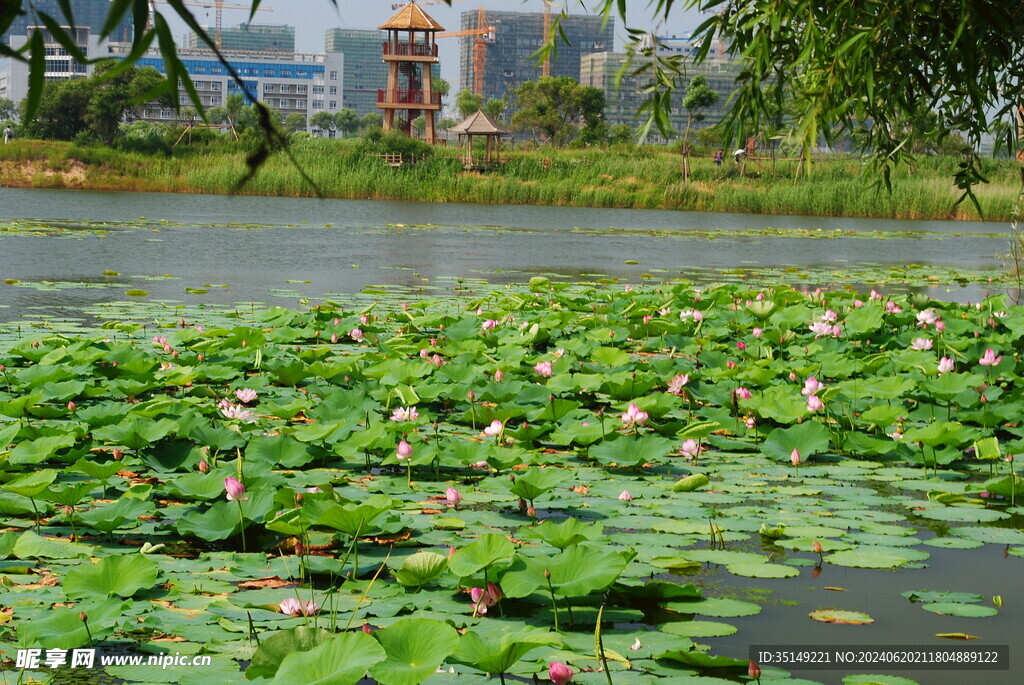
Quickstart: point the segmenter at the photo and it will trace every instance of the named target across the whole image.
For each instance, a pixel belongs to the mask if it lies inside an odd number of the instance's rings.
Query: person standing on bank
[[[9,125],[4,128],[4,144],[8,144],[11,137],[12,133],[10,126]]]
[[[718,149],[714,154],[714,162],[717,166],[721,166],[723,162],[724,153],[724,149]]]

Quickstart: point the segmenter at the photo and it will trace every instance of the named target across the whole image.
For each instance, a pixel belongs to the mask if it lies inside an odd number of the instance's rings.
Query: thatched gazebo
[[[464,163],[467,168],[478,166],[489,166],[500,161],[500,136],[510,134],[509,130],[500,126],[484,113],[479,110],[449,130],[457,134],[460,146],[466,141],[466,154]],[[482,136],[486,138],[485,158],[475,163],[473,157],[473,148],[472,144],[474,136]]]

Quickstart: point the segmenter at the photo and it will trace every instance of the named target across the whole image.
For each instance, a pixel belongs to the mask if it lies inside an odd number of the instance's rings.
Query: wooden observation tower
[[[441,93],[433,90],[431,65],[439,62],[435,33],[445,30],[413,2],[409,2],[379,28],[387,31],[387,39],[383,44],[383,60],[389,66],[387,88],[378,90],[377,107],[383,110],[383,131],[395,130],[395,111],[405,111],[405,121],[399,127],[406,135],[411,135],[411,122],[422,114],[425,120],[424,139],[431,144],[436,143],[436,114],[441,108]]]

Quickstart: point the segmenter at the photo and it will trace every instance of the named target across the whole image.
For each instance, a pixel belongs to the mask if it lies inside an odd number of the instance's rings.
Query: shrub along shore
[[[978,220],[978,212],[968,200],[956,205],[960,192],[952,182],[958,159],[953,157],[921,157],[915,167],[894,171],[891,195],[876,183],[860,159],[845,155],[825,156],[815,162],[811,176],[799,175],[794,161],[749,160],[742,170],[728,159],[720,168],[708,157],[691,158],[692,181],[681,183],[679,154],[658,146],[577,149],[517,149],[508,153],[503,164],[487,172],[465,171],[455,148],[436,148],[433,155],[412,167],[392,168],[360,141],[300,138],[290,146],[295,160],[325,196],[337,198],[735,212],[877,218]],[[16,140],[0,148],[0,186],[148,192],[208,193],[300,197],[318,194],[283,153],[274,155],[250,182],[237,189],[245,170],[245,149],[239,144],[176,147],[171,155],[141,154],[99,146],[81,146],[70,143]],[[1009,221],[1020,186],[1017,163],[987,159],[982,165],[989,182],[976,190],[986,220]]]

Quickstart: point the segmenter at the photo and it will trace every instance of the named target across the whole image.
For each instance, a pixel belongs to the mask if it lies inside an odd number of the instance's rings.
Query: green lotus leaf
[[[64,540],[58,540],[42,537],[31,531],[26,531],[19,536],[12,549],[14,556],[20,559],[40,558],[59,559],[69,559],[81,556],[87,556],[93,553],[94,548],[85,545]]]
[[[20,622],[17,630],[19,644],[28,647],[37,646],[46,649],[73,649],[86,646],[94,640],[103,640],[112,635],[116,626],[132,603],[115,597],[100,600],[84,601],[76,604],[73,608],[59,607],[48,610],[44,616]],[[88,616],[88,630],[81,618],[81,612]]]
[[[156,510],[152,503],[129,496],[125,496],[120,498],[112,504],[104,505],[77,513],[76,518],[87,526],[105,533],[110,533],[122,527],[134,527],[138,525],[140,516],[150,515]]]
[[[960,617],[969,617],[973,618],[994,616],[998,614],[998,610],[994,607],[982,605],[956,602],[934,602],[932,603],[922,604],[921,608],[932,613]]]
[[[874,619],[866,613],[856,611],[837,609],[821,609],[810,612],[808,615],[812,620],[820,622],[847,625],[861,625],[873,623]]]
[[[33,440],[19,442],[9,455],[7,460],[12,464],[34,464],[51,459],[58,451],[72,446],[77,442],[74,434],[61,434],[63,435],[46,436]]]
[[[900,594],[912,603],[974,603],[983,601],[984,597],[980,594],[960,592],[918,590],[920,591],[907,591]]]
[[[157,572],[156,565],[146,556],[139,554],[106,557],[94,564],[79,566],[69,571],[63,581],[63,588],[68,597],[74,599],[102,597],[113,595],[129,598],[140,590],[152,588],[156,584]]]
[[[463,578],[471,576],[477,573],[482,569],[506,562],[511,559],[515,552],[515,546],[504,536],[492,533],[485,533],[478,540],[458,549],[448,562],[448,567],[455,575]]]
[[[294,685],[299,682],[305,685],[354,685],[364,678],[369,670],[382,663],[385,658],[385,650],[372,637],[361,632],[341,633],[314,645],[316,637],[305,635],[301,641],[295,636],[295,648],[279,662],[271,685]],[[308,644],[310,648],[302,650]],[[265,672],[265,665],[260,668]]]
[[[693,474],[682,478],[674,483],[672,487],[673,492],[693,492],[709,484],[710,480],[706,474]]]
[[[303,506],[307,516],[318,525],[330,527],[352,537],[369,535],[378,529],[378,518],[391,511],[395,502],[389,497],[382,495],[375,495],[358,504],[339,505],[325,500],[315,500]]]
[[[509,487],[512,493],[525,500],[532,502],[552,490],[567,479],[571,477],[571,473],[565,470],[553,468],[534,468],[516,476],[515,482]]]
[[[459,635],[451,626],[440,621],[429,619],[405,619],[375,633],[374,636],[386,653],[387,658],[374,664],[369,668],[370,675],[383,685],[417,685],[434,673],[444,660],[455,651],[459,643]]]
[[[56,479],[58,472],[52,469],[30,472],[16,477],[0,486],[2,489],[27,497],[36,497],[45,491]]]
[[[259,645],[252,657],[249,667],[245,671],[246,678],[250,680],[257,678],[274,678],[283,660],[292,653],[307,652],[329,640],[334,634],[324,629],[311,626],[298,626],[285,630],[277,631],[261,638]],[[364,642],[363,646],[374,646]]]
[[[772,430],[761,445],[761,451],[770,458],[777,461],[789,463],[793,449],[798,450],[802,462],[819,453],[826,451],[829,447],[829,436],[828,431],[822,424],[815,421],[808,421],[788,428],[777,428]]]
[[[603,535],[603,524],[599,521],[584,523],[575,518],[570,517],[557,524],[552,520],[547,520],[534,527],[521,529],[519,533],[520,537],[542,540],[561,550],[582,541],[592,541],[599,540]]]
[[[840,566],[881,569],[899,567],[909,563],[926,560],[930,555],[926,552],[917,549],[905,548],[878,547],[865,545],[854,549],[839,551],[829,554],[826,559],[828,563]]]
[[[619,552],[577,544],[554,556],[527,559],[517,558],[510,569],[501,579],[501,587],[505,596],[512,598],[525,597],[540,589],[547,589],[548,580],[545,576],[545,571],[550,571],[550,583],[556,594],[565,597],[583,596],[607,587],[617,579],[630,560]]]
[[[589,449],[588,455],[603,464],[612,464],[637,467],[649,462],[659,462],[672,452],[675,446],[672,441],[660,436],[648,434],[643,436],[620,436],[614,439],[607,440]]]
[[[511,628],[506,627],[501,630],[484,630],[482,628],[463,633],[457,650],[450,656],[449,661],[470,666],[486,673],[505,673],[529,652],[540,647],[558,647],[563,645],[562,637],[545,629],[527,627],[513,632]]]
[[[448,560],[445,556],[432,552],[421,551],[406,558],[400,567],[394,573],[395,580],[402,585],[408,587],[420,587],[442,575],[447,570]]]
[[[661,625],[659,630],[666,633],[691,638],[719,637],[731,635],[737,633],[737,627],[728,624],[710,621],[696,621],[671,622]]]

